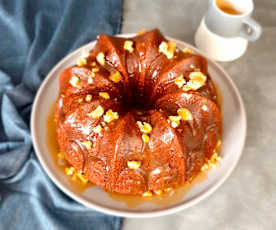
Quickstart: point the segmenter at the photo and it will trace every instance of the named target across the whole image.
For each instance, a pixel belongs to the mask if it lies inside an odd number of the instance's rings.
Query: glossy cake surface
[[[180,50],[176,47],[174,42],[169,41],[156,29],[130,38],[123,38],[100,35],[94,48],[80,57],[76,65],[65,69],[60,75],[60,91],[56,110],[57,134],[60,151],[71,165],[88,180],[100,187],[109,191],[123,194],[142,195],[160,194],[181,185],[190,180],[199,173],[206,160],[210,159],[221,137],[221,114],[214,85],[207,71],[207,61],[204,57],[194,54],[189,50]]]

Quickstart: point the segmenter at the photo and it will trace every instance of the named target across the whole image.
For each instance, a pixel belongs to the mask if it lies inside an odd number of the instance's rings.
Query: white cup
[[[198,48],[202,51],[209,57],[217,61],[231,61],[236,59],[243,55],[247,49],[248,41],[253,41],[257,40],[260,36],[262,30],[260,25],[253,19],[250,16],[254,8],[253,1],[251,0],[227,0],[238,8],[242,6],[243,10],[240,14],[234,15],[226,13],[219,8],[216,3],[216,0],[210,0],[208,10],[205,16],[202,20],[199,26],[195,35],[195,43]]]

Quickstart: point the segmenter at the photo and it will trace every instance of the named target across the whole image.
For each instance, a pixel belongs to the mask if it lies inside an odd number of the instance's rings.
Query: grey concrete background
[[[263,35],[258,41],[251,43],[245,55],[236,61],[221,64],[233,79],[240,91],[246,107],[248,122],[248,134],[245,148],[241,159],[236,169],[229,179],[210,197],[197,205],[189,209],[170,216],[148,219],[126,219],[124,223],[124,230],[151,230],[155,229],[162,230],[174,229],[179,230],[201,229],[208,230],[220,229],[227,230],[243,230],[276,229],[276,0],[255,0],[255,9],[253,17],[263,25]],[[148,29],[157,27],[166,35],[194,44],[193,37],[199,23],[206,9],[208,0],[125,0],[124,3],[123,33],[136,32],[143,28]]]

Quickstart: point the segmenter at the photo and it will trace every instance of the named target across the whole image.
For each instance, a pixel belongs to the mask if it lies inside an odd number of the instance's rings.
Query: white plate
[[[171,214],[194,205],[208,196],[216,190],[230,175],[238,162],[244,146],[246,135],[246,116],[244,106],[240,95],[235,85],[227,73],[215,62],[209,60],[208,65],[210,75],[218,87],[222,97],[223,136],[221,153],[223,158],[219,167],[209,172],[206,179],[189,190],[183,198],[179,201],[166,206],[161,206],[150,203],[146,203],[133,208],[127,207],[124,203],[116,201],[110,198],[107,193],[95,186],[88,189],[83,192],[77,192],[68,181],[68,177],[64,173],[57,169],[46,142],[47,120],[51,107],[58,97],[59,85],[59,75],[62,70],[71,65],[75,64],[78,57],[82,54],[82,50],[89,50],[94,46],[95,42],[91,42],[70,54],[60,61],[51,71],[43,82],[38,92],[34,101],[31,119],[31,128],[34,147],[39,160],[48,175],[57,186],[70,197],[88,207],[112,215],[128,217],[153,217]],[[170,38],[167,39],[174,40],[179,48],[187,47],[204,56],[202,53],[192,46],[181,41]],[[133,34],[119,35],[125,37],[133,36]]]

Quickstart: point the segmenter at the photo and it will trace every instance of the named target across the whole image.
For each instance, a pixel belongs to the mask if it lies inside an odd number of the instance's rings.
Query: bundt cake
[[[95,46],[89,51],[84,52],[75,65],[64,70],[60,75],[60,91],[56,109],[57,135],[60,151],[72,167],[89,181],[108,191],[123,194],[150,196],[154,194],[160,194],[182,185],[199,173],[206,160],[211,159],[215,148],[220,139],[222,130],[220,110],[214,85],[207,71],[207,62],[205,58],[195,54],[189,49],[180,50],[176,46],[175,42],[169,41],[156,29],[148,32],[144,31],[134,37],[128,38],[114,37],[103,34],[99,36]]]

